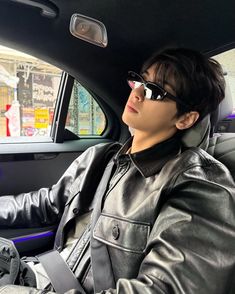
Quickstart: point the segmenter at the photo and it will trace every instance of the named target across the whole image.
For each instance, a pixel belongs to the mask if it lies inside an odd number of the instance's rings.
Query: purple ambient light
[[[23,236],[10,239],[16,244],[17,243],[28,241],[34,239],[38,239],[46,237],[53,236],[54,234],[55,233],[51,231],[47,231],[47,232],[40,233],[28,235],[29,236]]]

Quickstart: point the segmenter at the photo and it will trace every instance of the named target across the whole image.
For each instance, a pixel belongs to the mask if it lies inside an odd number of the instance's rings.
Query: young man
[[[0,197],[0,227],[51,225],[60,222],[55,241],[55,249],[59,251],[80,282],[84,290],[67,293],[142,293],[211,294],[234,293],[235,248],[234,244],[235,232],[235,185],[227,168],[199,148],[184,148],[181,142],[182,134],[201,120],[215,109],[224,97],[224,80],[222,70],[217,62],[194,51],[185,49],[168,49],[150,58],[144,65],[140,75],[133,72],[128,73],[128,83],[132,89],[122,116],[124,122],[134,130],[134,136],[120,148],[120,144],[101,144],[88,149],[71,165],[56,185],[49,189],[44,188],[36,192],[11,196]],[[39,289],[45,288],[48,283],[47,274],[43,273],[42,264],[29,264],[36,274],[37,283],[35,287]],[[43,293],[31,287],[8,286],[0,288],[1,293]]]

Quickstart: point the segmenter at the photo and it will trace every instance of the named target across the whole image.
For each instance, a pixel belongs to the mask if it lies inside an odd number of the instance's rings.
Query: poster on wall
[[[53,85],[53,76],[40,74],[33,74],[33,103],[35,107],[53,107],[54,105],[55,99],[55,95]]]
[[[21,118],[22,126],[21,124],[22,134],[24,136],[33,136],[35,132],[35,125],[34,108],[26,107],[27,108],[23,107],[21,109]]]
[[[40,129],[47,129],[49,125],[49,120],[50,118],[49,113],[49,109],[35,109],[35,128]]]

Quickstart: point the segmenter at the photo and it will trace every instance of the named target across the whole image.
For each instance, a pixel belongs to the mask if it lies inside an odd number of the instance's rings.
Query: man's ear
[[[189,128],[194,125],[196,121],[197,121],[199,117],[199,113],[196,111],[193,111],[186,113],[181,116],[180,117],[177,121],[176,124],[176,128],[180,130],[188,129]]]

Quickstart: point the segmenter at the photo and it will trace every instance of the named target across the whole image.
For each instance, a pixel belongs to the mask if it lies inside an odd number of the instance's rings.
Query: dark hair
[[[152,65],[156,66],[156,82],[163,86],[167,83],[172,85],[176,96],[185,103],[190,106],[190,110],[194,111],[198,111],[200,115],[199,120],[205,117],[209,113],[213,112],[218,106],[223,99],[225,94],[225,82],[222,68],[217,61],[198,52],[190,49],[176,48],[178,49],[166,49],[163,51],[155,54],[145,62],[142,68],[142,72],[146,71]],[[189,111],[180,104],[176,102],[177,108],[177,117]]]

